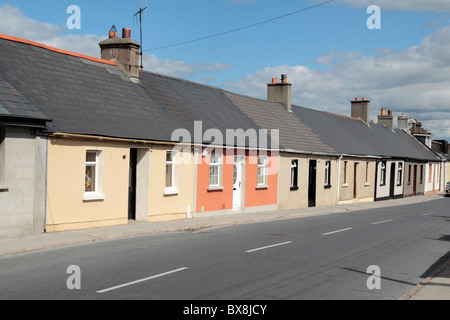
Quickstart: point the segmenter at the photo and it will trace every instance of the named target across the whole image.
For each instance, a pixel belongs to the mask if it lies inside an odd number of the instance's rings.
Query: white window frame
[[[324,186],[327,187],[331,187],[331,160],[330,162],[329,160],[325,162],[325,177]]]
[[[164,194],[167,195],[172,195],[177,194],[179,193],[178,186],[177,181],[178,183],[178,164],[177,166],[179,153],[178,151],[170,150],[171,151],[166,151],[165,166],[166,169],[164,178]],[[167,183],[167,167],[171,165],[171,185],[167,187],[166,181]],[[171,160],[167,160],[167,155],[171,153]]]
[[[223,154],[219,153],[211,153],[210,155],[209,168],[209,189],[221,189],[222,187],[222,172]],[[211,169],[216,167],[217,171],[217,183],[211,183]],[[215,160],[213,163],[213,159]]]
[[[291,189],[294,190],[298,189],[298,160],[296,159],[292,160],[291,161]]]
[[[380,176],[380,186],[385,186],[386,184],[386,174],[387,162],[385,161],[381,161]]]
[[[268,165],[268,156],[258,156],[257,169],[257,187],[267,187],[267,183]],[[260,183],[260,178],[262,178],[262,180]],[[262,160],[262,163],[260,163],[260,160]]]
[[[399,162],[397,168],[397,186],[401,186],[403,183],[403,163],[401,162]]]
[[[102,158],[103,152],[100,150],[86,150],[85,155],[84,178],[84,191],[83,200],[85,201],[104,200],[106,196],[102,194]],[[86,170],[88,166],[95,166],[95,183],[94,190],[90,191],[86,191]],[[90,153],[95,153],[95,161],[87,161],[87,155]]]

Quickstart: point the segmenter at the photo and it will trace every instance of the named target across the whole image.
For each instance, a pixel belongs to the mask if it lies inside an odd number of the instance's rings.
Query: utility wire
[[[277,20],[293,15],[324,5],[334,1],[335,0],[330,0],[305,8],[286,14],[273,18],[235,29],[206,36],[190,40],[172,44],[154,48],[143,50],[144,51],[152,51],[167,48],[173,47],[186,44],[203,40],[224,35],[227,34],[232,33],[246,29],[250,28]]]

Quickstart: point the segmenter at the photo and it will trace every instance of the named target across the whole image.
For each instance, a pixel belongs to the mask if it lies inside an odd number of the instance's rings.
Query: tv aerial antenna
[[[141,61],[140,66],[141,72],[143,69],[143,39],[142,20],[144,14],[144,19],[146,16],[146,10],[148,9],[147,0],[144,1],[139,1],[139,9],[135,10],[134,18],[140,25],[140,59]]]

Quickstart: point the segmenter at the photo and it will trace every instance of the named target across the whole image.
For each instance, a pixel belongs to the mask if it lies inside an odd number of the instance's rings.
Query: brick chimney
[[[359,118],[364,121],[367,125],[369,124],[370,108],[370,101],[366,99],[368,98],[363,97],[361,100],[359,98],[355,98],[355,100],[351,101],[351,117],[355,118]]]
[[[272,83],[267,83],[267,100],[270,101],[278,102],[283,105],[286,110],[292,112],[291,97],[291,88],[292,84],[287,82],[287,75],[283,74],[281,77],[281,83],[275,78],[272,79]]]
[[[394,128],[394,117],[392,114],[392,110],[388,110],[388,114],[386,114],[386,109],[382,109],[381,113],[382,114],[378,116],[378,122],[379,124],[383,124],[392,129]]]
[[[116,61],[118,65],[125,73],[129,78],[139,79],[140,64],[139,61],[140,54],[139,50],[140,48],[140,44],[131,38],[131,29],[123,28],[122,33],[122,38],[118,38],[118,33],[114,25],[109,32],[109,38],[99,43],[101,50],[101,58],[103,59]]]

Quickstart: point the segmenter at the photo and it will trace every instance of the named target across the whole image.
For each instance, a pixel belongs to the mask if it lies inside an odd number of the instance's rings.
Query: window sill
[[[9,191],[9,187],[0,185],[0,192],[5,192]]]
[[[299,189],[299,187],[297,186],[291,186],[290,189],[291,191],[295,191]]]
[[[164,192],[164,196],[177,195],[179,194],[179,190],[175,188],[165,188]]]
[[[254,188],[258,190],[263,189],[267,189],[270,187],[267,185],[258,185]]]
[[[93,193],[94,192],[90,193],[85,193],[83,196],[83,201],[96,201],[103,200],[105,199],[105,195],[97,193]]]
[[[207,189],[207,191],[220,191],[224,190],[224,187],[222,186],[209,186]]]
[[[370,185],[370,183],[365,183],[365,187],[369,187]]]
[[[346,187],[345,188],[349,187],[349,184],[343,184],[342,187]]]
[[[324,189],[329,189],[333,186],[330,185],[324,185]]]

